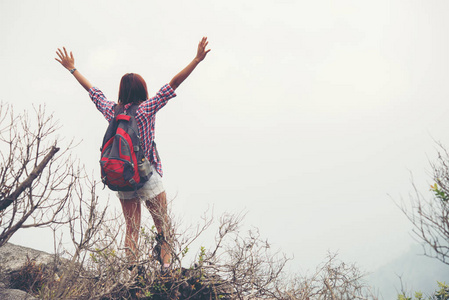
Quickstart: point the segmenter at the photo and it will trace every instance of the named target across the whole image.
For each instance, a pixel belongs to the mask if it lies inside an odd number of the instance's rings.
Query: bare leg
[[[151,214],[158,233],[163,234],[166,240],[170,241],[170,224],[167,209],[166,193],[162,192],[154,198],[145,202]],[[164,265],[171,263],[171,257],[170,248],[166,241],[164,241],[161,246],[161,255],[162,261]]]
[[[130,263],[136,264],[138,257],[138,249],[137,249],[139,234],[141,218],[141,207],[140,200],[135,198],[127,200],[120,199],[126,223],[125,248],[127,258]]]

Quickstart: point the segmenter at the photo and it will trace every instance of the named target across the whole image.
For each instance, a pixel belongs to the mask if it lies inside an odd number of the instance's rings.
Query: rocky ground
[[[54,262],[54,256],[44,252],[8,243],[1,247],[0,248],[0,299],[5,300],[28,299],[38,299],[24,291],[14,288],[16,286],[15,277],[16,274],[21,271],[22,267],[29,262],[33,262],[38,265],[42,264],[47,265]]]
[[[37,299],[33,295],[39,295],[39,289],[50,281],[59,282],[58,274],[62,274],[66,265],[66,261],[55,261],[56,256],[51,254],[25,247],[8,243],[0,248],[0,300],[27,299]],[[104,295],[99,299],[107,299],[111,297],[115,299],[127,298],[136,299],[225,299],[232,299],[233,289],[227,284],[214,275],[207,275],[199,269],[184,269],[175,270],[163,276],[155,274],[149,270],[153,277],[149,279],[145,274],[140,277],[140,283],[132,288],[128,285],[118,284],[110,296]],[[50,280],[47,274],[53,274]],[[50,268],[52,272],[48,272]]]

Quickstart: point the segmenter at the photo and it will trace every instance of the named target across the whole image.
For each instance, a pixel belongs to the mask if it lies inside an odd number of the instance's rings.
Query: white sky
[[[64,125],[60,135],[84,140],[75,152],[86,166],[98,174],[99,147],[107,124],[91,102],[87,94],[54,59],[56,48],[65,46],[74,52],[77,68],[112,100],[116,99],[120,77],[127,72],[137,72],[146,79],[151,95],[193,59],[198,41],[204,35],[209,37],[211,53],[177,91],[178,95],[158,114],[156,138],[164,167],[164,181],[176,215],[194,223],[205,209],[213,206],[215,213],[247,211],[245,225],[258,227],[262,235],[287,254],[294,254],[294,267],[312,268],[323,260],[327,251],[338,251],[342,259],[357,262],[368,271],[386,263],[408,249],[413,241],[410,236],[411,226],[392,200],[406,199],[411,190],[411,175],[425,194],[430,183],[428,160],[437,157],[433,138],[449,145],[447,109],[449,69],[448,1],[383,0],[375,1],[233,1],[18,1],[0,0],[0,100],[14,104],[17,109],[30,108],[32,104],[45,104]],[[20,233],[11,241],[52,251],[45,237]]]

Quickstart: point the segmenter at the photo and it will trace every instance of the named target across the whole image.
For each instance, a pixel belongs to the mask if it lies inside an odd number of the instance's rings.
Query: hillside
[[[437,281],[449,282],[449,266],[436,259],[428,257],[423,255],[423,248],[419,245],[414,245],[405,253],[396,259],[378,269],[367,277],[369,284],[378,289],[383,299],[396,299],[398,292],[401,291],[401,276],[403,285],[404,291],[409,292],[419,291],[428,294],[435,290],[437,286]]]

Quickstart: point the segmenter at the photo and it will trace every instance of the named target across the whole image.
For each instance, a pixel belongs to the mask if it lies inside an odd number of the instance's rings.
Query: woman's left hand
[[[201,41],[199,42],[198,47],[196,58],[197,61],[200,62],[205,58],[207,54],[210,50],[211,49],[206,50],[206,46],[208,45],[207,37],[203,37]]]
[[[55,58],[59,63],[67,69],[70,70],[75,69],[74,57],[73,56],[72,52],[70,52],[70,57],[67,52],[67,51],[64,46],[63,48],[63,52],[62,50],[58,48],[58,51],[56,51],[57,56],[58,54],[59,59],[57,58]]]

